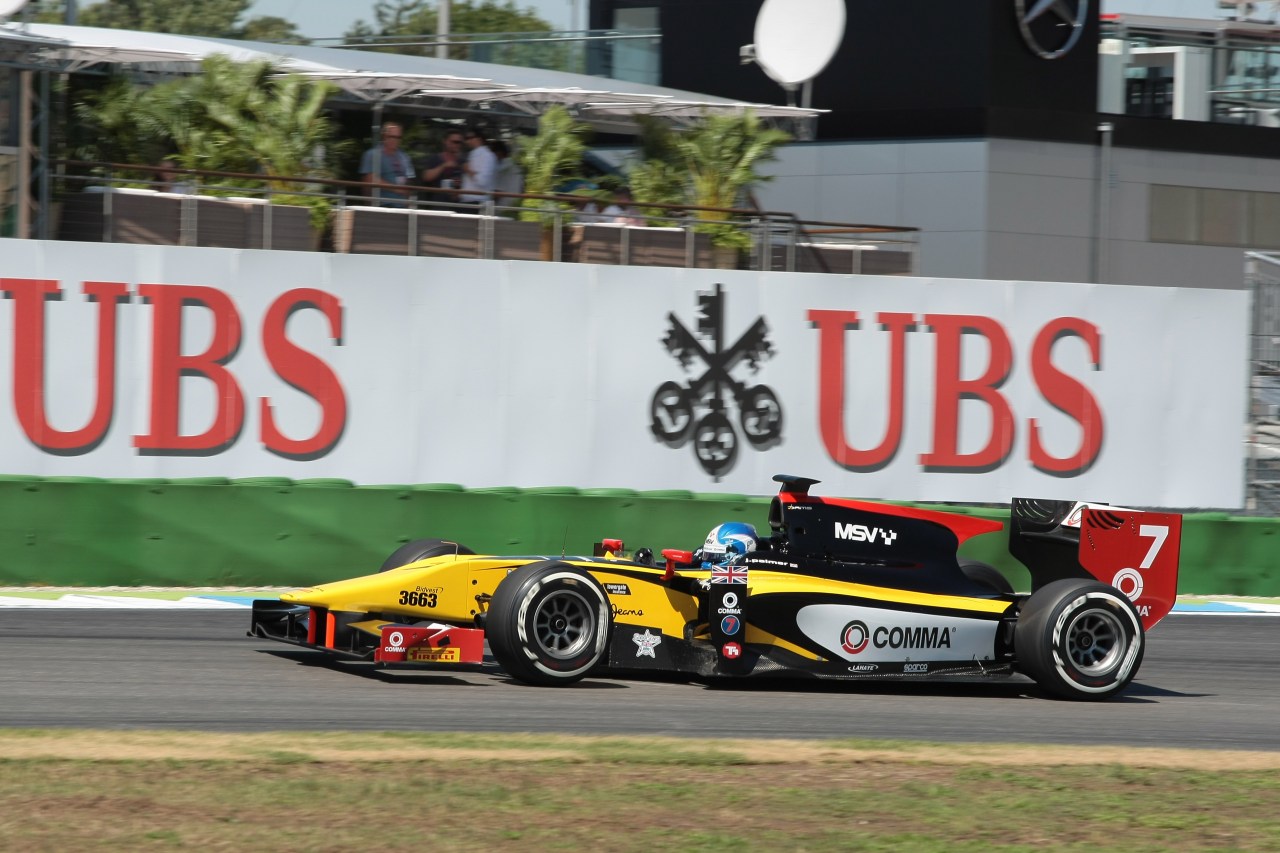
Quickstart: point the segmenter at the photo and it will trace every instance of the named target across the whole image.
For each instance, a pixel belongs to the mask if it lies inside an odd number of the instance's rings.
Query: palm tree
[[[550,108],[539,118],[537,134],[523,139],[516,155],[517,162],[523,171],[525,180],[524,192],[534,194],[551,194],[570,179],[580,176],[589,126],[572,118],[564,107],[556,105]],[[543,256],[550,257],[551,230],[556,218],[554,211],[567,209],[567,205],[540,199],[523,199],[520,220],[542,222],[544,229]]]
[[[77,116],[99,134],[80,147],[89,159],[120,159],[154,164],[170,153],[183,168],[262,174],[262,179],[218,179],[220,185],[247,188],[268,187],[275,191],[298,190],[297,184],[273,179],[285,176],[327,177],[332,173],[325,163],[312,162],[318,149],[334,156],[344,143],[334,143],[335,128],[324,111],[324,102],[334,87],[293,76],[277,76],[269,62],[237,63],[220,54],[204,59],[201,74],[144,88],[118,80],[76,104]],[[324,199],[275,197],[276,201],[308,203],[318,223],[328,214]]]
[[[791,138],[786,132],[766,126],[750,111],[738,115],[704,117],[688,130],[680,134],[656,119],[641,118],[641,161],[630,168],[628,176],[637,204],[643,209],[644,203],[683,204],[697,207],[734,208],[742,205],[746,193],[752,186],[770,179],[756,171],[760,164],[776,159],[775,150]],[[722,248],[741,249],[750,248],[750,236],[729,221],[731,214],[715,211],[693,211],[696,231],[709,234],[713,244]],[[646,214],[656,216],[661,212],[651,209]]]
[[[749,188],[770,179],[756,171],[759,165],[776,159],[776,149],[792,138],[785,131],[765,126],[756,115],[748,111],[737,116],[706,116],[691,131],[673,136],[672,142],[677,156],[687,171],[689,205],[698,207],[727,208],[740,207]],[[732,215],[724,212],[695,210],[695,218],[704,223],[694,229],[711,234],[713,245],[741,249],[750,247],[750,237],[728,221]]]

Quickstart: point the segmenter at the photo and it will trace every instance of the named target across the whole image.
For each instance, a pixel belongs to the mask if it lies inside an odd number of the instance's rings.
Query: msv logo
[[[714,291],[698,293],[699,314],[694,332],[685,327],[673,313],[668,315],[669,325],[663,344],[687,372],[696,360],[706,369],[686,382],[666,381],[657,388],[651,403],[651,432],[657,439],[672,448],[681,448],[692,439],[695,456],[705,472],[718,479],[732,468],[737,458],[739,439],[731,415],[735,406],[738,410],[738,425],[750,444],[761,451],[780,442],[784,412],[776,395],[769,387],[738,378],[743,366],[753,375],[760,370],[760,362],[774,355],[764,317],[760,317],[734,342],[725,341],[724,298],[722,286],[717,284]]]
[[[859,524],[846,524],[835,521],[835,538],[863,542],[875,542],[878,538],[885,546],[891,546],[896,539],[898,534],[894,531],[877,527],[869,527]]]

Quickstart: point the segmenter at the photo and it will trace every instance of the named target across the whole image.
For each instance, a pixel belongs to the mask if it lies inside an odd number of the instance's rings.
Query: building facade
[[[848,0],[846,33],[831,63],[813,80],[811,106],[830,111],[818,120],[814,139],[789,145],[758,194],[761,206],[822,220],[899,224],[921,228],[917,273],[929,276],[1241,288],[1244,250],[1280,250],[1280,131],[1268,110],[1269,74],[1279,69],[1277,27],[1264,24],[1103,16],[1090,0],[1070,0],[1045,16],[1032,17],[1035,4],[1021,0]],[[756,101],[784,102],[790,95],[754,64],[743,64],[743,46],[752,43],[759,0],[594,0],[591,26],[605,28],[632,20],[655,21],[662,32],[661,84]]]

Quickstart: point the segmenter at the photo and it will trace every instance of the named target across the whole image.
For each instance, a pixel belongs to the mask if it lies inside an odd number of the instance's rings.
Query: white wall
[[[471,486],[566,486],[769,493],[771,476],[781,470],[822,479],[834,493],[912,500],[1003,502],[1014,496],[1105,499],[1137,506],[1239,506],[1243,498],[1242,432],[1246,390],[1248,293],[1183,288],[656,268],[123,245],[0,239],[0,472],[38,475],[342,477],[360,482],[456,482]],[[709,299],[723,306],[722,323],[709,330],[700,320]]]

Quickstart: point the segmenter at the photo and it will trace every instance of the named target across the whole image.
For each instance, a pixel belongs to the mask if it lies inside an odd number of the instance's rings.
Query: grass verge
[[[809,850],[1030,851],[1279,850],[1280,753],[927,744],[872,741],[752,741],[410,733],[232,735],[212,733],[0,730],[0,848],[16,850],[448,850]]]

